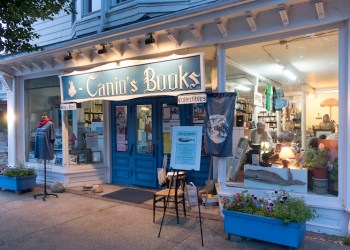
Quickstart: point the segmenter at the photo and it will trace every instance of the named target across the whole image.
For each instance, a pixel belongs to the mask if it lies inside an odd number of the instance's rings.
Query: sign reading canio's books
[[[126,100],[139,97],[169,95],[176,96],[180,94],[188,93],[205,92],[203,53],[199,54],[193,54],[184,56],[170,57],[164,59],[130,62],[131,66],[121,66],[117,67],[115,63],[113,68],[106,69],[106,67],[101,67],[86,71],[80,72],[74,72],[70,75],[60,75],[62,103],[73,102],[79,102],[98,99],[113,100]]]

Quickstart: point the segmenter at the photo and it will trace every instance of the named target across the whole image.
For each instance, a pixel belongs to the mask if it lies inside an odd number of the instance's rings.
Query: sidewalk
[[[11,191],[0,190],[0,250],[7,249],[127,249],[286,249],[286,247],[253,240],[243,240],[239,237],[232,237],[231,241],[227,240],[227,236],[223,231],[223,222],[217,219],[207,218],[202,220],[203,227],[204,247],[201,246],[199,219],[190,215],[186,218],[180,216],[180,224],[176,225],[176,217],[172,214],[166,215],[160,237],[158,238],[162,212],[157,212],[157,222],[152,224],[152,212],[148,206],[124,204],[104,198],[96,194],[85,193],[78,190],[69,190],[63,194],[58,194],[59,198],[51,196],[47,198],[45,202],[39,197],[35,200],[32,194],[41,192],[41,188],[37,188],[31,193],[17,194]],[[314,234],[308,234],[300,249],[350,249],[338,244],[316,240]]]

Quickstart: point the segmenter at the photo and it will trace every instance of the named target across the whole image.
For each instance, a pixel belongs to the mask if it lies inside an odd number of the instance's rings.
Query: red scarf
[[[47,117],[43,117],[45,118],[41,118],[43,119],[38,123],[37,128],[41,128],[42,127],[47,123],[53,120],[50,119],[52,118]]]

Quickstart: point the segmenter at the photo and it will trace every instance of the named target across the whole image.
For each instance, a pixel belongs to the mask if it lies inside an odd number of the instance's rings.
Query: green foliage
[[[0,21],[0,52],[3,51],[7,53],[29,52],[37,50],[41,48],[35,44],[31,44],[30,41],[34,39],[39,38],[39,34],[35,32],[32,26],[37,20],[53,20],[54,16],[62,10],[68,14],[70,13],[74,13],[74,0],[32,0],[28,1],[18,0],[9,0],[7,1],[0,1]]]
[[[275,191],[275,195],[272,197],[267,196],[262,199],[250,194],[245,190],[240,193],[236,193],[232,198],[223,198],[223,208],[227,210],[244,213],[273,218],[283,220],[287,224],[291,222],[302,223],[315,218],[315,210],[308,207],[305,203],[303,199],[290,196],[287,192],[283,190]]]
[[[336,158],[333,163],[332,166],[332,168],[330,172],[329,177],[331,180],[335,182],[338,181],[338,158]]]
[[[10,177],[15,177],[30,176],[35,175],[35,169],[33,168],[29,168],[25,167],[23,163],[18,163],[16,167],[7,167],[7,168],[2,170],[1,173],[2,174],[5,176]]]
[[[345,238],[344,236],[343,243],[344,245],[348,245],[349,247],[350,243],[350,236],[346,236]]]
[[[320,148],[316,149],[312,148],[306,150],[305,153],[305,158],[304,167],[310,170],[312,170],[315,166],[322,167],[327,167],[327,165],[331,158],[329,152],[329,148],[327,147],[323,147],[325,148]]]

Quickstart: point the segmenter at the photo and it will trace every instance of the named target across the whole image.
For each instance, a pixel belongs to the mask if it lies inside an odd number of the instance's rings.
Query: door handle
[[[132,153],[134,144],[132,144],[129,152],[129,157]]]

